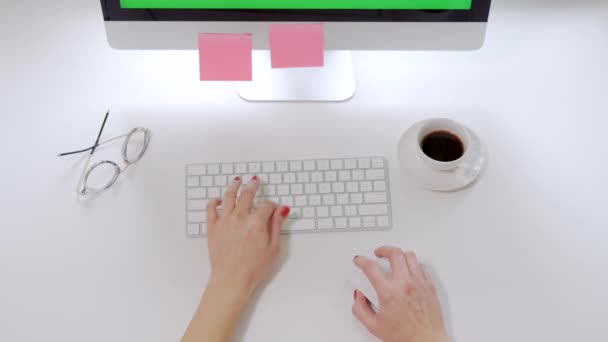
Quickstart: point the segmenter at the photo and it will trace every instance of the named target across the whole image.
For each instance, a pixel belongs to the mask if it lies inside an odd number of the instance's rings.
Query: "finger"
[[[378,324],[376,314],[372,309],[369,304],[367,299],[362,293],[357,290],[356,289],[354,293],[355,299],[352,309],[353,314],[368,330],[374,334],[377,330]]]
[[[391,267],[392,275],[398,277],[405,278],[409,277],[409,272],[407,264],[405,259],[404,252],[400,248],[388,246],[384,246],[375,250],[375,255],[380,258],[388,258]]]
[[[409,270],[410,275],[415,279],[422,279],[422,272],[415,253],[410,251],[404,253],[406,262]]]
[[[206,208],[207,223],[208,225],[216,223],[219,217],[217,211],[219,205],[223,202],[219,199],[212,199],[208,204]]]
[[[233,210],[236,204],[237,194],[242,182],[240,177],[235,177],[226,189],[224,196],[222,212],[221,216],[226,216],[230,214]]]
[[[269,201],[265,201],[257,207],[256,212],[255,210],[254,216],[258,219],[263,222],[268,223],[270,222],[270,219],[278,206],[278,205],[274,203]]]
[[[280,235],[282,227],[284,223],[290,212],[290,207],[283,206],[276,209],[272,217],[271,228],[270,226],[271,231],[270,233],[271,239],[270,243],[272,248],[278,251],[280,247]]]
[[[369,259],[363,256],[356,256],[354,259],[354,263],[360,268],[369,280],[378,293],[384,286],[388,280],[386,276],[376,263]]]
[[[241,195],[236,206],[236,209],[238,212],[246,214],[250,212],[253,205],[253,200],[257,191],[259,187],[259,178],[255,175],[241,191]]]

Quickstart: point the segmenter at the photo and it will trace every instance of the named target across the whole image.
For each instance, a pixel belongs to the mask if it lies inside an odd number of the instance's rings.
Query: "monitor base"
[[[258,102],[340,102],[348,100],[354,96],[356,88],[351,51],[325,51],[325,67],[274,69],[271,66],[270,51],[253,51],[253,81],[240,83],[237,87],[237,91],[240,97],[247,101]]]

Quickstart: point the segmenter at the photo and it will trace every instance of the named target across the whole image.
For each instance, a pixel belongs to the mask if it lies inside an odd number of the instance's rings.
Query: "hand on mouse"
[[[373,334],[385,342],[445,342],[450,340],[447,334],[438,297],[432,279],[424,266],[419,264],[415,254],[411,252],[403,252],[400,248],[384,246],[377,249],[374,254],[380,258],[388,258],[391,266],[391,274],[386,274],[371,260],[362,256],[355,257],[354,262],[364,273],[376,290],[380,304],[379,312],[375,314],[364,295],[359,291],[355,290],[355,302],[352,309],[353,313],[366,327]]]
[[[189,327],[182,341],[209,341],[216,342],[229,340],[239,316],[255,290],[267,276],[278,258],[280,249],[280,234],[281,228],[290,211],[288,207],[281,207],[271,202],[263,202],[255,211],[251,211],[255,194],[259,187],[260,181],[256,176],[244,187],[237,203],[237,194],[241,184],[241,179],[236,177],[226,189],[224,200],[212,200],[207,207],[207,236],[211,267],[211,276],[198,310]],[[218,213],[218,205],[222,205],[221,213]]]

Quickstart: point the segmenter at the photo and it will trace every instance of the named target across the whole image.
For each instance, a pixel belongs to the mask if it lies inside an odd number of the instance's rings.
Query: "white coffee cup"
[[[453,120],[445,118],[429,119],[422,125],[419,131],[417,140],[418,144],[417,149],[419,157],[430,167],[435,170],[442,171],[449,171],[455,169],[467,156],[470,150],[471,138],[469,131],[465,126]],[[422,148],[422,141],[432,132],[446,131],[454,135],[460,139],[463,144],[464,152],[462,156],[456,160],[447,162],[440,161],[433,159],[425,154]]]

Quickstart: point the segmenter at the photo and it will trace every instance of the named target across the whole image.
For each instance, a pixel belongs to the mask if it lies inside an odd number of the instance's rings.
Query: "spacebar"
[[[316,220],[312,219],[297,219],[295,220],[286,220],[286,221],[283,226],[282,231],[294,231],[311,230],[315,230],[316,228]]]

